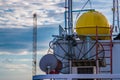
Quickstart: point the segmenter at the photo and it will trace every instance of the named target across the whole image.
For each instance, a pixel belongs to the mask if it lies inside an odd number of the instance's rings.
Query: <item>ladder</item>
[[[112,40],[112,30],[110,27],[110,35],[108,36],[109,38],[109,40],[106,40],[102,42],[101,43],[104,49],[104,58],[105,66],[103,67],[99,67],[99,65],[98,66],[97,64],[100,64],[98,63],[98,59],[100,59],[99,55],[98,57],[99,47],[97,43],[96,45],[96,72],[98,74],[112,74],[112,49],[113,45]],[[96,42],[100,42],[98,41],[98,37],[97,26],[96,28]]]

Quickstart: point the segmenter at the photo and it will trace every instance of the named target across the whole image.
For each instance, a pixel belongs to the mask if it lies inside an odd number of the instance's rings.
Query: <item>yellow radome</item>
[[[109,39],[108,35],[110,34],[110,26],[108,22],[108,21],[104,15],[97,11],[89,11],[87,12],[82,14],[78,19],[76,23],[76,31],[79,36],[79,37],[84,36],[92,36],[90,35],[95,36],[96,36],[96,32],[98,35],[98,39],[105,40]],[[96,39],[96,37],[91,37],[92,39]],[[96,31],[97,29],[97,33]]]

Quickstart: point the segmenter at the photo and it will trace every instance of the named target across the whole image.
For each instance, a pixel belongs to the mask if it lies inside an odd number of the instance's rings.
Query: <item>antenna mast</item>
[[[37,14],[35,12],[33,15],[33,64],[32,62],[33,67],[32,74],[33,76],[36,75],[36,68],[37,64],[36,66],[37,60]]]
[[[114,31],[118,33],[119,32],[120,34],[120,30],[119,19],[119,4],[118,0],[113,0],[113,25]]]
[[[73,31],[73,19],[72,16],[73,18],[72,13],[72,0],[68,0],[68,35],[72,35]]]

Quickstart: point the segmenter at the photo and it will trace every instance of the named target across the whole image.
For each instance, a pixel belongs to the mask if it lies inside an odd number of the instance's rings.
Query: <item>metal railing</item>
[[[39,75],[33,76],[33,80],[37,80],[48,79],[64,79],[68,80],[77,79],[113,79],[117,80],[115,79],[120,80],[120,74],[48,74],[46,75]]]

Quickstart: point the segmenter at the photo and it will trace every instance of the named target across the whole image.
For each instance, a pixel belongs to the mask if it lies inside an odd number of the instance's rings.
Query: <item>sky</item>
[[[37,28],[38,26],[37,35],[37,61],[39,63],[40,58],[47,53],[49,46],[49,42],[53,39],[52,35],[57,34],[58,34],[58,28],[59,24],[63,26],[64,28],[64,0],[0,0],[0,46],[0,80],[31,80],[32,78],[32,49],[33,51],[32,44],[33,44],[32,40],[33,34],[32,36],[33,24],[33,14],[36,13],[37,15]],[[89,0],[92,1],[88,3],[84,9],[95,9],[105,15],[111,25],[112,23],[112,0]],[[88,0],[73,0],[73,6],[74,10],[78,10],[82,8],[87,1]],[[41,70],[39,68],[37,63],[37,74],[42,74]],[[77,17],[76,19],[76,14],[74,14],[75,16],[73,16],[76,21]],[[75,21],[74,22],[74,26],[75,25]]]

